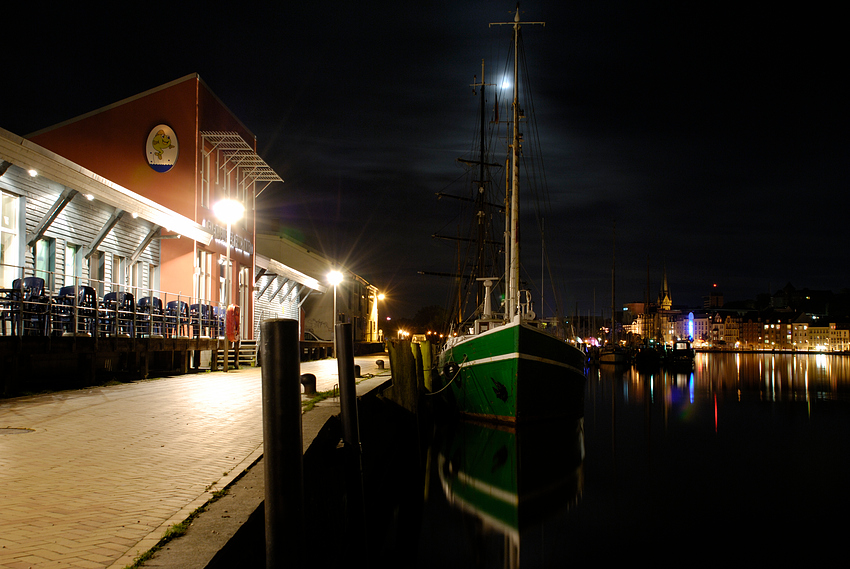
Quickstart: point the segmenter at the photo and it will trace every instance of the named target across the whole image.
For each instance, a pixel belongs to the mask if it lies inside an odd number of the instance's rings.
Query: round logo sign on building
[[[178,157],[179,147],[176,135],[171,127],[161,124],[153,128],[148,136],[145,150],[147,161],[151,168],[158,172],[164,173],[170,170],[175,164]]]

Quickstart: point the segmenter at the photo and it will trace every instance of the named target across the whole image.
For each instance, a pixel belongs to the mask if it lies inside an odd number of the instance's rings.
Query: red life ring
[[[239,331],[240,309],[238,305],[228,305],[226,312],[226,337],[231,342],[236,342],[239,338]]]

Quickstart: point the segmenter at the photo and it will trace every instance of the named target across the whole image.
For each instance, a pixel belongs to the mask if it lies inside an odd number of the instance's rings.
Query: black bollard
[[[343,451],[343,464],[347,501],[347,510],[345,518],[345,532],[348,537],[347,555],[353,559],[366,559],[367,543],[365,531],[366,521],[364,488],[363,483],[363,468],[360,438],[353,353],[352,325],[349,323],[335,324],[335,337],[340,391],[340,417],[342,425]]]
[[[316,394],[316,390],[317,380],[315,374],[302,374],[300,377],[300,381],[304,388],[304,395],[312,395]]]
[[[343,441],[359,451],[360,441],[357,411],[356,390],[353,353],[352,327],[351,323],[337,323],[335,327],[335,334],[340,391],[340,408],[343,431]]]
[[[303,489],[303,455],[298,321],[285,319],[271,319],[261,323],[262,379],[265,495],[264,509],[265,517],[266,568],[270,569],[286,566],[300,567],[304,565],[305,537],[305,515]]]

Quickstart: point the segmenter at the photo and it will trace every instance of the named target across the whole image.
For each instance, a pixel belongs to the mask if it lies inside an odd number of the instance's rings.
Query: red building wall
[[[172,82],[30,135],[30,140],[104,177],[199,223],[215,219],[212,211],[200,205],[201,131],[236,132],[256,151],[256,138],[206,86],[196,73]],[[162,290],[189,295],[193,292],[197,244],[186,239],[161,241],[160,286]],[[159,124],[166,124],[173,129],[179,144],[179,154],[175,165],[165,173],[157,172],[148,165],[145,149],[149,133]],[[234,233],[254,243],[253,203],[248,203],[245,224],[240,223],[231,228]],[[205,249],[218,254],[225,254],[227,245],[214,241]],[[238,298],[236,288],[240,265],[234,263],[232,299]],[[253,266],[253,255],[235,259],[242,266]],[[213,184],[210,200],[211,204],[224,197]],[[251,307],[242,307],[242,311],[250,313]]]

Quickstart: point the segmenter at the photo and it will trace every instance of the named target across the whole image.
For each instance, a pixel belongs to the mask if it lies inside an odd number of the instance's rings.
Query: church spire
[[[668,284],[666,269],[666,263],[665,263],[663,275],[662,287],[658,297],[658,304],[660,309],[666,311],[671,309],[672,305],[672,301],[669,289]]]

